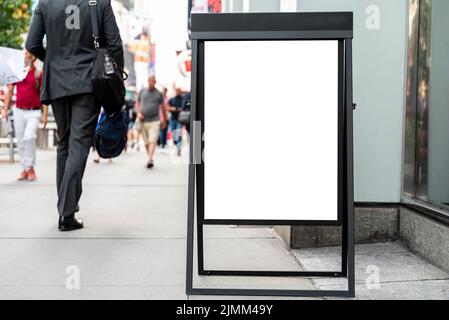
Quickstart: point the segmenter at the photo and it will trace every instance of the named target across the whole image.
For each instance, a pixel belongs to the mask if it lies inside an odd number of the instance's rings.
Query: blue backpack
[[[126,146],[127,142],[128,118],[123,110],[108,116],[106,112],[102,114],[97,125],[95,133],[95,146],[97,151],[101,158],[106,159],[110,159],[118,157],[122,153]]]

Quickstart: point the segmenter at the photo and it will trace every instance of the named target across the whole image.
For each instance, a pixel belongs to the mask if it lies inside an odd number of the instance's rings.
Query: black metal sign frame
[[[191,137],[188,191],[187,269],[186,292],[190,295],[245,295],[268,296],[332,296],[353,297],[355,292],[354,265],[354,229],[353,206],[353,118],[352,58],[353,13],[345,12],[330,12],[326,13],[265,13],[243,14],[192,14],[192,72]],[[201,156],[204,145],[203,137],[204,125],[204,41],[231,41],[233,40],[338,40],[339,50],[338,147],[338,217],[337,221],[271,220],[208,220],[204,218],[204,165]],[[251,271],[229,270],[208,270],[204,268],[204,242],[203,229],[205,225],[263,225],[342,226],[342,250],[341,271]],[[343,277],[348,279],[348,289],[331,291],[317,290],[281,290],[193,288],[193,272],[195,220],[196,211],[198,275],[203,276],[248,276],[271,277]]]

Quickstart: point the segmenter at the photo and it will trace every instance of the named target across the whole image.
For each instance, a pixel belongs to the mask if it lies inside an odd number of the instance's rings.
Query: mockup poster
[[[209,220],[235,220],[338,221],[338,155],[339,91],[339,46],[337,40],[290,41],[204,41],[204,48],[204,165],[204,219]]]

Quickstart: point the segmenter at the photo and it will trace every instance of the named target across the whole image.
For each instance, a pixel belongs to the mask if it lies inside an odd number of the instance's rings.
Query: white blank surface
[[[205,219],[216,220],[297,220],[336,221],[338,216],[338,41],[205,41],[205,93],[204,100],[205,118],[204,151],[205,173]]]

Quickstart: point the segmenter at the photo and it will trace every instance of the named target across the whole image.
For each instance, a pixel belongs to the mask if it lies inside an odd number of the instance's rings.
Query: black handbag
[[[119,111],[110,116],[106,113],[101,116],[95,132],[95,144],[96,150],[101,158],[106,159],[111,159],[120,156],[127,144],[128,118],[125,111]]]
[[[184,111],[181,111],[178,117],[178,122],[182,125],[186,126],[190,124],[190,111],[186,110],[182,110]]]
[[[124,83],[127,77],[127,75],[124,71],[119,69],[112,55],[108,49],[100,47],[99,27],[97,13],[97,1],[89,1],[92,29],[93,39],[96,52],[95,57],[92,63],[91,71],[93,88],[97,103],[103,107],[106,113],[110,115],[120,111],[124,107],[125,101],[126,89]]]
[[[185,109],[181,111],[178,117],[178,121],[181,125],[188,126],[190,123],[190,118],[191,114],[190,111],[191,101],[189,98],[186,104]]]

